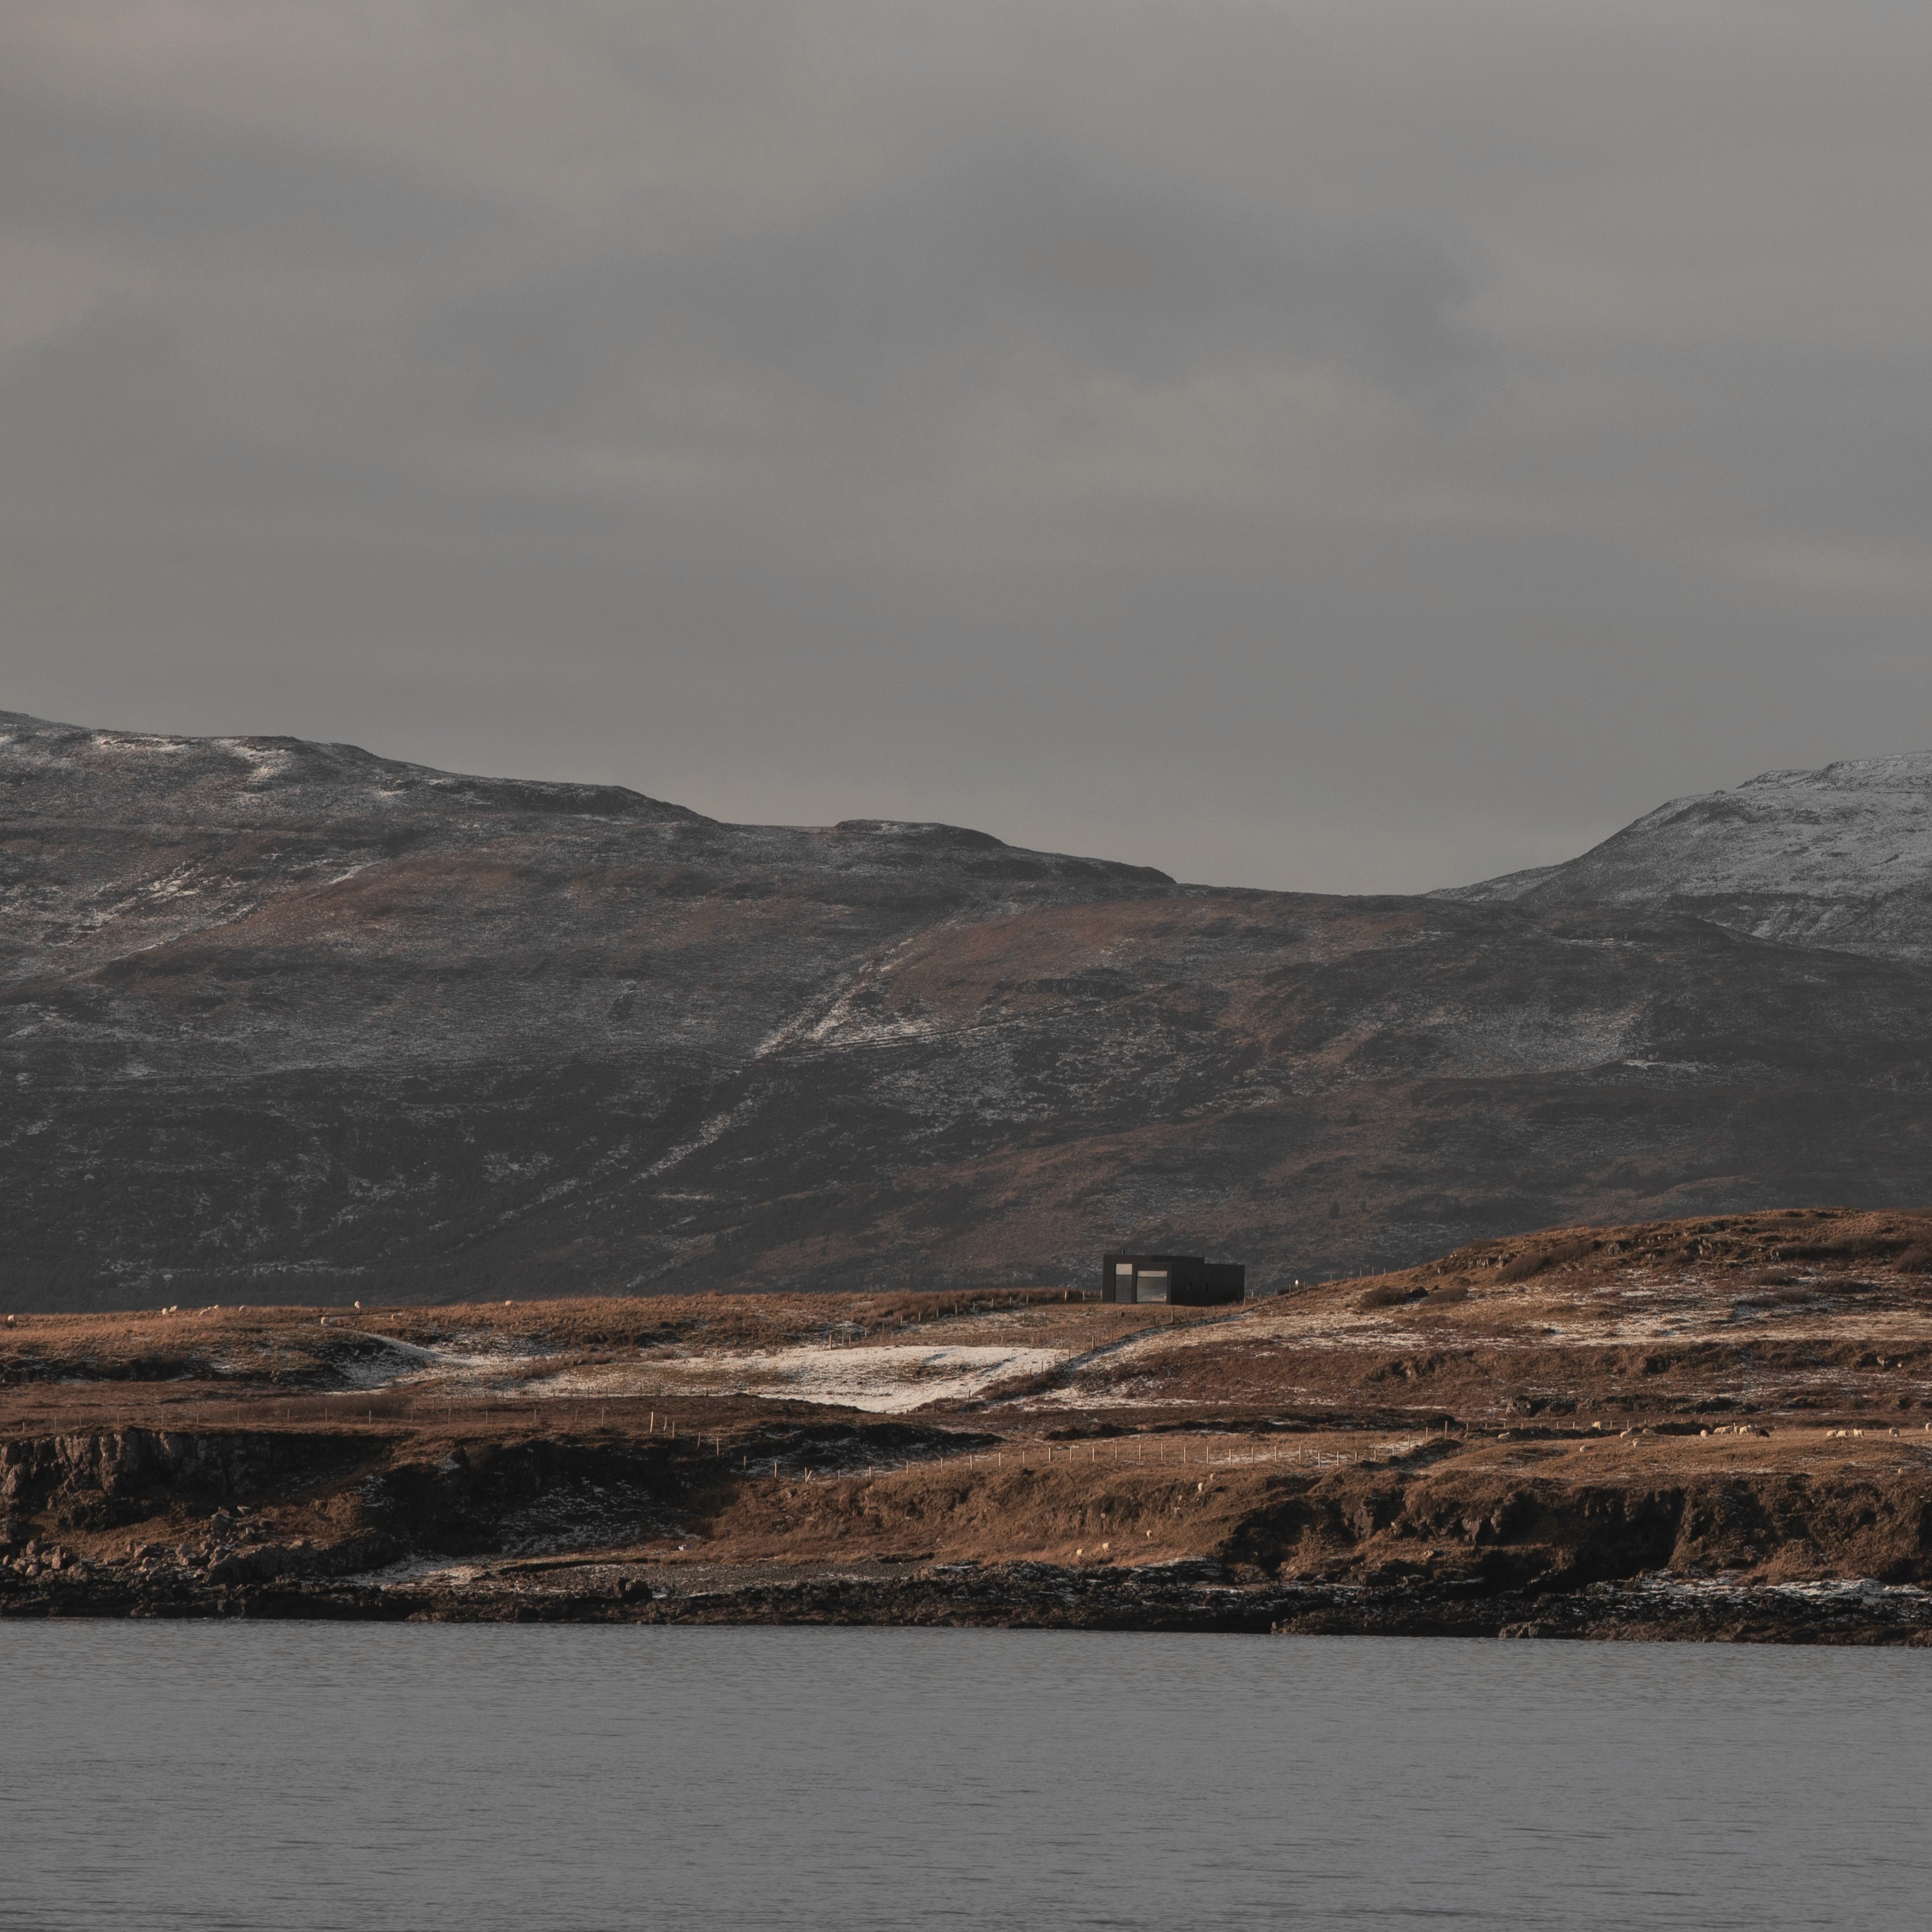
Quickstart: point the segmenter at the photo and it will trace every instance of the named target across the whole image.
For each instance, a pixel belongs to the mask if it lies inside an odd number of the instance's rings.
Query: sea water
[[[576,1932],[604,1928],[908,1932],[908,1928],[1846,1928],[1918,1932],[1932,1922],[1932,1652],[881,1630],[98,1624],[0,1625],[0,1928],[335,1932]]]

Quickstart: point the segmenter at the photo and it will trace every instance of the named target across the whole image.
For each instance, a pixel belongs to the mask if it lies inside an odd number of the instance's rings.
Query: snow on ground
[[[1838,762],[1819,770],[1766,772],[1730,790],[1672,800],[1576,860],[1444,892],[1450,898],[1523,901],[1533,904],[1665,905],[1705,901],[1707,916],[1765,939],[1919,958],[1932,950],[1932,752]]]
[[[649,1394],[749,1395],[812,1402],[877,1413],[904,1413],[932,1403],[974,1399],[1006,1381],[1045,1373],[1067,1359],[1072,1351],[1013,1346],[801,1346],[764,1352],[719,1353],[575,1369],[526,1384],[521,1392],[532,1396],[586,1397]]]
[[[364,1392],[460,1378],[467,1382],[484,1376],[499,1377],[515,1372],[549,1351],[532,1348],[472,1353],[428,1347],[395,1337],[358,1329],[344,1331],[356,1342],[376,1345],[367,1352],[338,1360],[334,1366],[352,1391]]]

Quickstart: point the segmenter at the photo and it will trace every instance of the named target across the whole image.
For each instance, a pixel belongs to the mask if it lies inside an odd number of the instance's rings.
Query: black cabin
[[[1245,1267],[1238,1264],[1212,1264],[1196,1256],[1109,1254],[1102,1257],[1102,1300],[1115,1303],[1146,1303],[1199,1306],[1242,1301],[1245,1294]]]

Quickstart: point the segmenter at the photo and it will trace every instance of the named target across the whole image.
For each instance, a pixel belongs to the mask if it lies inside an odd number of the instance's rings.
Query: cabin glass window
[[[1169,1277],[1166,1270],[1139,1272],[1136,1276],[1135,1298],[1138,1302],[1165,1304],[1169,1300]]]

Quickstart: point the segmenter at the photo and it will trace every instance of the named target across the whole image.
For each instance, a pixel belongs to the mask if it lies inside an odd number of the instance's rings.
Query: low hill
[[[0,1330],[0,1618],[76,1613],[720,1622],[870,1622],[1932,1642],[1932,1215],[1802,1210],[1618,1226],[1570,1227],[1472,1246],[1413,1269],[1212,1310],[1110,1306],[1064,1291],[673,1296],[350,1309],[177,1307],[111,1315],[15,1315]]]

